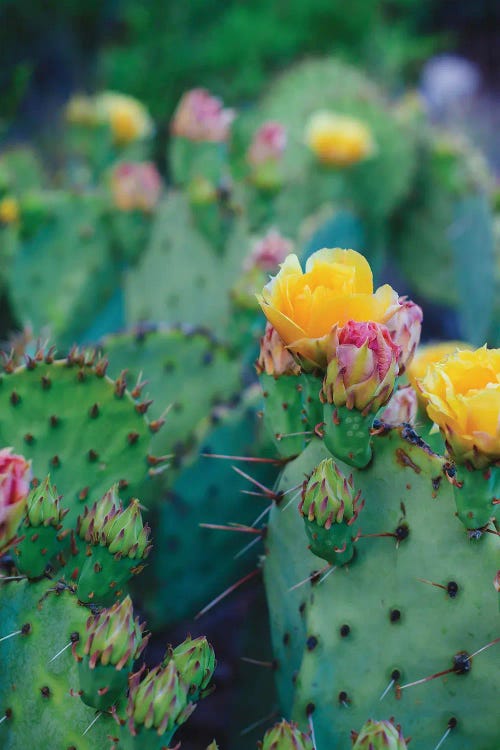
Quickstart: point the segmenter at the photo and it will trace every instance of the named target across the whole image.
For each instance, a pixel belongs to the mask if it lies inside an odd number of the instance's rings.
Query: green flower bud
[[[315,554],[333,564],[349,562],[354,552],[351,527],[356,520],[363,504],[360,500],[360,492],[354,492],[352,474],[347,480],[332,458],[323,460],[304,483],[299,510],[304,519],[311,551]]]
[[[109,515],[117,511],[121,503],[118,494],[118,487],[115,483],[89,510],[86,506],[83,515],[79,516],[77,523],[77,533],[83,539],[94,544],[99,543],[101,530]]]
[[[218,747],[218,746],[215,740],[213,740],[207,748],[206,750],[219,750]]]
[[[144,730],[155,730],[159,736],[164,736],[164,742],[167,746],[178,727],[186,721],[197,706],[190,701],[189,687],[181,678],[177,670],[174,660],[170,660],[164,668],[161,664],[147,673],[141,681],[141,671],[131,676],[129,682],[129,696],[127,709],[130,733],[135,736]]]
[[[172,658],[182,679],[189,687],[192,700],[196,701],[200,696],[200,692],[206,689],[213,675],[216,665],[215,653],[211,645],[203,635],[193,640],[189,635],[185,640],[174,649],[170,648],[167,653],[165,663]]]
[[[142,636],[144,625],[139,625],[139,620],[133,618],[133,605],[129,595],[121,602],[117,602],[111,607],[102,611],[95,617],[90,617],[86,624],[87,635],[86,642],[82,638],[79,643],[83,644],[83,654],[89,657],[89,669],[94,669],[97,664],[106,665],[111,664],[118,670],[131,665],[133,661],[139,657],[147,642]]]
[[[262,742],[258,745],[261,750],[314,750],[313,743],[309,736],[301,732],[296,724],[283,720],[270,729],[265,734]]]
[[[50,484],[50,475],[44,481],[31,491],[27,499],[25,525],[32,527],[47,526],[51,525],[60,528],[60,524],[69,509],[61,510],[60,499],[54,486]]]
[[[74,652],[78,662],[81,697],[86,704],[100,710],[106,710],[122,696],[126,694],[129,673],[135,659],[139,657],[146,644],[148,639],[142,637],[143,626],[139,626],[138,617],[134,622],[131,598],[127,596],[122,602],[117,602],[111,607],[88,619],[86,627],[87,635],[80,639]]]
[[[19,570],[29,578],[38,578],[44,574],[48,565],[52,565],[57,556],[59,564],[64,564],[63,547],[64,539],[68,532],[62,531],[62,522],[69,509],[61,509],[60,500],[55,487],[50,484],[50,478],[46,477],[45,481],[31,491],[26,502],[25,517],[19,532],[23,535],[20,542],[16,545],[15,550]]]
[[[360,733],[352,732],[351,737],[353,742],[353,746],[352,750],[407,750],[407,745],[403,736],[401,733],[399,725],[396,727],[389,721],[376,721],[369,719],[364,725]]]
[[[150,529],[148,525],[143,523],[138,500],[133,500],[124,510],[122,505],[114,511],[108,514],[104,521],[101,534],[101,543],[107,546],[112,554],[118,554],[132,558],[145,558],[149,552],[149,535]]]

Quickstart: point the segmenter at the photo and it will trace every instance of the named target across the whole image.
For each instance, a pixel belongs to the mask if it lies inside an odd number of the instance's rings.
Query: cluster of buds
[[[255,133],[247,152],[247,161],[251,170],[250,179],[255,186],[262,190],[277,190],[283,182],[282,167],[282,162],[287,143],[287,135],[285,127],[281,123],[274,121],[267,121]]]
[[[194,710],[197,705],[190,700],[189,687],[180,677],[174,660],[170,660],[165,667],[160,665],[150,671],[142,678],[142,670],[129,678],[129,693],[127,709],[129,731],[133,736],[142,735],[144,731],[152,730],[161,738],[167,747],[176,730],[186,721]]]
[[[401,728],[386,720],[376,721],[369,719],[364,725],[359,733],[353,731],[351,735],[353,746],[352,750],[407,750],[407,744],[401,732]]]
[[[214,649],[204,636],[193,639],[189,636],[175,648],[169,647],[163,663],[164,667],[170,660],[174,660],[178,673],[189,688],[190,699],[195,702],[200,698],[204,696],[215,670],[216,664]]]
[[[299,511],[304,518],[306,530],[310,543],[310,548],[313,553],[333,564],[350,562],[354,553],[352,534],[352,528],[364,504],[361,500],[361,493],[354,490],[352,475],[347,479],[332,458],[323,460],[303,483],[302,496],[299,506]]]
[[[82,654],[88,657],[88,664],[90,669],[95,669],[98,664],[105,666],[112,665],[116,670],[120,670],[132,664],[140,655],[147,643],[148,637],[143,638],[144,622],[141,626],[137,617],[134,621],[132,602],[130,596],[126,596],[121,602],[116,602],[109,608],[102,611],[97,615],[89,617],[86,624],[86,639],[83,645]]]
[[[30,483],[32,475],[31,462],[26,460],[22,455],[17,455],[12,452],[12,448],[5,448],[0,450],[0,550],[14,538],[24,513],[30,488]]]
[[[115,206],[121,211],[127,212],[137,210],[146,213],[151,213],[155,209],[160,197],[162,186],[161,178],[153,162],[122,162],[115,167],[111,174],[110,185]]]
[[[313,742],[310,737],[302,732],[295,723],[284,720],[277,723],[266,732],[262,741],[258,743],[259,750],[314,750]]]
[[[27,499],[25,516],[22,529],[24,535],[20,543],[16,545],[15,551],[18,569],[30,578],[36,578],[44,574],[47,565],[56,555],[61,553],[61,543],[67,532],[62,531],[62,522],[69,509],[63,509],[55,487],[51,485],[49,476],[44,481],[32,490]]]
[[[151,547],[149,540],[150,527],[143,523],[138,500],[132,500],[125,509],[117,497],[116,487],[112,487],[90,510],[86,507],[83,515],[77,519],[77,535],[89,545],[78,577],[77,591],[79,599],[84,602],[91,601],[96,604],[107,605],[120,597],[122,587],[131,576],[139,573],[143,566],[142,561],[149,554]]]
[[[181,137],[191,141],[204,142],[226,142],[229,138],[230,128],[235,116],[234,110],[224,109],[222,101],[218,98],[213,96],[206,89],[196,88],[185,93],[178,104],[171,123],[171,132],[173,136]]]
[[[149,537],[150,529],[148,525],[143,523],[138,500],[132,500],[125,509],[118,497],[116,484],[98,501],[93,505],[91,509],[85,508],[83,515],[78,518],[77,525],[77,532],[81,538],[93,545],[99,545],[107,547],[110,553],[118,557],[143,558],[147,556],[150,550]]]
[[[82,701],[99,710],[106,710],[123,694],[127,686],[128,676],[135,660],[139,657],[147,643],[149,637],[143,638],[144,625],[139,624],[138,617],[134,621],[132,601],[128,595],[123,601],[115,603],[111,608],[101,611],[98,615],[89,617],[86,626],[86,635],[73,645],[73,653],[78,662],[79,675]]]

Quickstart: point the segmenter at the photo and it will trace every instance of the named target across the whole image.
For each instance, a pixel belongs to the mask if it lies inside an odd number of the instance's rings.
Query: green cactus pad
[[[22,324],[29,323],[39,332],[48,327],[50,334],[62,344],[71,345],[88,327],[88,323],[105,304],[114,291],[119,270],[113,256],[104,214],[102,197],[95,195],[75,195],[62,192],[25,196],[21,208],[23,215],[22,234],[17,252],[8,269],[7,279],[10,300],[17,320]]]
[[[359,520],[360,535],[352,564],[331,570],[309,551],[301,517],[295,508],[272,508],[268,530],[265,578],[270,609],[278,686],[284,711],[305,729],[312,718],[318,746],[349,750],[351,729],[361,726],[368,715],[393,716],[418,746],[434,748],[454,718],[452,733],[457,748],[492,749],[499,738],[494,685],[500,658],[497,594],[493,582],[500,558],[500,540],[494,531],[472,539],[456,516],[451,486],[443,473],[444,460],[429,451],[407,426],[383,431],[373,439],[374,457],[368,469],[353,472],[355,487],[367,501]],[[296,460],[286,466],[279,487],[283,491],[299,483],[327,454],[324,444],[316,438]],[[447,670],[446,674],[415,685],[409,684]],[[472,654],[486,646],[486,650],[470,658]]]
[[[103,342],[104,353],[110,360],[110,374],[118,376],[122,369],[128,368],[129,382],[136,382],[140,376],[147,382],[143,392],[145,400],[154,399],[148,417],[153,421],[164,417],[166,423],[164,429],[155,434],[152,441],[152,450],[155,455],[176,454],[182,453],[193,441],[195,431],[200,421],[208,415],[213,405],[218,401],[227,401],[240,389],[240,365],[221,344],[217,343],[205,329],[176,329],[157,326],[139,326],[134,332],[106,337]]]
[[[145,604],[149,621],[158,625],[173,622],[183,617],[193,617],[198,609],[205,605],[248,570],[249,561],[247,557],[232,559],[246,544],[256,538],[249,534],[200,528],[199,523],[224,524],[231,522],[251,524],[270,503],[267,499],[243,495],[241,490],[253,489],[251,483],[232,469],[233,464],[272,489],[278,468],[270,463],[249,463],[206,457],[200,454],[192,463],[182,469],[163,501],[156,509],[156,516],[151,523],[154,529],[154,546],[148,561],[148,588],[142,583],[141,592],[146,594]],[[246,456],[256,456],[264,452],[256,411],[261,404],[259,391],[253,390],[245,394],[241,404],[235,409],[221,408],[214,411],[212,429],[205,434],[200,453]],[[170,585],[164,586],[165,573],[168,569]]]
[[[26,365],[12,371],[9,363],[0,378],[0,444],[10,446],[33,462],[33,475],[41,481],[49,473],[58,493],[64,496],[63,507],[70,509],[63,521],[64,529],[72,526],[86,504],[90,505],[104,494],[114,482],[118,482],[123,500],[141,495],[141,486],[149,477],[148,473],[158,462],[150,453],[151,431],[144,415],[145,403],[132,398],[125,388],[124,377],[113,381],[106,376],[103,362],[94,362],[94,355],[72,352],[66,360],[52,361],[52,355],[40,353]]]
[[[191,209],[186,200],[181,194],[171,193],[160,207],[150,243],[136,268],[128,274],[125,287],[127,320],[130,325],[146,320],[160,320],[170,324],[181,321],[187,324],[209,326],[221,340],[232,316],[229,292],[241,274],[243,261],[249,249],[249,240],[242,220],[236,220],[230,229],[223,253],[218,252],[195,227]],[[144,289],[148,289],[148,294],[144,295]]]
[[[8,716],[0,725],[0,745],[3,750],[24,750],[28,747],[40,747],[83,750],[109,750],[108,735],[113,734],[116,723],[107,715],[102,715],[85,736],[85,731],[96,716],[96,711],[86,706],[78,696],[80,686],[77,666],[69,647],[52,661],[53,657],[71,642],[73,633],[83,635],[89,610],[78,603],[75,595],[68,590],[59,590],[55,581],[43,581],[35,584],[14,581],[0,584],[0,603],[2,614],[0,638],[30,625],[27,635],[19,634],[0,643],[0,659],[4,676],[0,682],[0,717]]]

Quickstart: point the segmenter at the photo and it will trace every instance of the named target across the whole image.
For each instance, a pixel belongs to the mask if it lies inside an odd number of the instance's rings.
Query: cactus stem
[[[82,734],[82,736],[85,736],[89,731],[92,727],[102,715],[103,713],[104,712],[100,711],[88,726]]]
[[[300,587],[305,584],[314,580],[321,576],[326,572],[331,572],[330,568],[332,568],[331,563],[328,564],[318,571],[314,571],[311,575],[294,585],[287,590],[290,592]],[[334,566],[333,570],[336,568]]]
[[[244,736],[244,735],[248,734],[266,722],[270,721],[278,715],[278,710],[276,707],[270,714],[254,722],[246,727],[240,732],[240,736]]]
[[[233,556],[234,560],[238,559],[250,549],[260,541],[260,536],[258,536],[246,545],[238,552]]]
[[[211,609],[224,598],[245,583],[261,573],[261,568],[256,568],[223,591],[221,594],[216,597],[200,611],[196,614],[194,620],[198,619]]]

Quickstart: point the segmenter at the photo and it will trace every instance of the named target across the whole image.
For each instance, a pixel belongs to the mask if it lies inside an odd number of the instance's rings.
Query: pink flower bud
[[[223,142],[228,140],[231,125],[235,116],[234,110],[224,109],[222,101],[218,98],[211,95],[206,89],[196,88],[185,93],[182,97],[174,114],[171,124],[171,135],[182,137],[193,141]]]
[[[293,250],[293,243],[285,238],[275,229],[270,229],[264,237],[254,243],[251,254],[246,260],[244,266],[245,270],[249,270],[256,267],[263,271],[269,272],[276,271],[287,256]]]
[[[247,160],[249,164],[255,167],[264,163],[270,160],[281,160],[287,144],[287,135],[285,127],[281,123],[274,121],[268,121],[261,126],[256,132],[247,153]]]
[[[417,412],[418,401],[416,392],[411,385],[407,385],[395,390],[391,398],[386,407],[380,416],[384,423],[393,426],[399,425],[403,423],[414,424]]]
[[[270,323],[266,323],[265,335],[261,339],[259,357],[256,364],[256,369],[259,374],[264,373],[271,375],[277,378],[283,375],[300,375],[300,368],[293,358],[276,331]]]
[[[394,343],[385,325],[373,322],[358,322],[350,320],[342,327],[334,327],[331,336],[330,351],[331,355],[323,385],[323,398],[330,403],[350,409],[355,408],[361,411],[377,411],[390,399],[398,372],[398,360],[400,353],[400,347]]]
[[[1,545],[11,540],[14,536],[23,514],[30,489],[31,473],[31,462],[27,461],[23,456],[12,453],[12,448],[5,448],[0,451],[0,541]]]
[[[153,162],[124,162],[117,165],[111,174],[111,187],[115,205],[121,211],[141,210],[145,212],[152,212],[156,206],[160,197],[162,186],[161,178]]]
[[[386,324],[393,341],[400,347],[401,351],[399,359],[399,373],[402,374],[412,359],[417,346],[420,340],[423,313],[421,308],[410,300],[405,297],[399,297],[400,307],[388,321]]]

